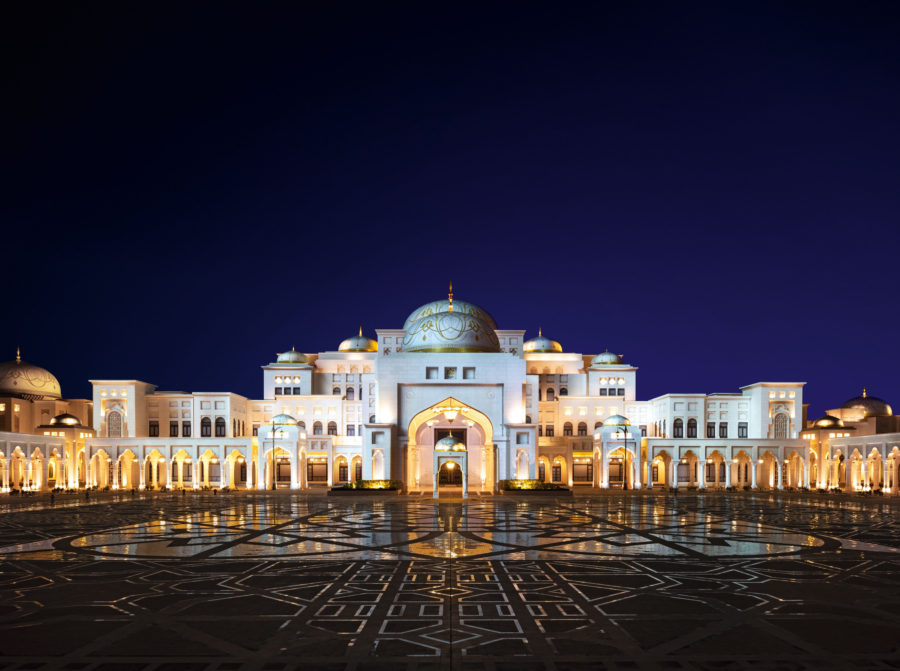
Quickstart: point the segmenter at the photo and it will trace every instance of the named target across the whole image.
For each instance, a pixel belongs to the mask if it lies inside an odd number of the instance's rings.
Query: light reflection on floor
[[[777,526],[743,520],[722,519],[705,511],[689,511],[656,501],[635,499],[629,501],[543,502],[524,505],[495,500],[475,500],[461,504],[411,500],[360,503],[292,501],[288,503],[237,501],[216,511],[162,514],[156,519],[61,541],[54,547],[97,556],[127,558],[246,558],[375,560],[425,558],[474,558],[543,560],[567,558],[617,559],[626,556],[671,557],[733,557],[789,554],[823,546],[827,539]]]

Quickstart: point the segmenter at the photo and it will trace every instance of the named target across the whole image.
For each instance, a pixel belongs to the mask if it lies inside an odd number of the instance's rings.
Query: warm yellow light
[[[454,421],[458,414],[458,411],[455,409],[447,409],[444,413],[445,416],[450,422]]]
[[[455,462],[454,462],[451,461],[447,463],[447,468],[450,469],[454,469],[455,467]]]

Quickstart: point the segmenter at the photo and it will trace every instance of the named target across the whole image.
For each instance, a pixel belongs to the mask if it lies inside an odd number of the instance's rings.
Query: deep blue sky
[[[141,378],[167,389],[234,391],[258,398],[261,392],[260,366],[291,345],[308,352],[331,349],[358,329],[397,328],[418,304],[444,295],[452,278],[457,297],[485,306],[503,328],[542,329],[571,351],[596,352],[608,347],[640,367],[639,399],[667,392],[731,391],[758,380],[802,380],[814,414],[859,393],[862,386],[900,406],[897,297],[900,190],[900,7],[897,3],[556,3],[299,3],[226,5],[218,3],[21,4],[4,8],[2,189],[4,315],[0,349],[9,359],[19,343],[26,359],[54,371],[68,396],[87,395],[89,378]]]

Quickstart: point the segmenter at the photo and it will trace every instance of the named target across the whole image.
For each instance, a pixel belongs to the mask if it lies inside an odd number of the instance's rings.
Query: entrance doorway
[[[441,466],[438,473],[438,486],[462,487],[462,470],[456,462],[452,461],[446,461]]]

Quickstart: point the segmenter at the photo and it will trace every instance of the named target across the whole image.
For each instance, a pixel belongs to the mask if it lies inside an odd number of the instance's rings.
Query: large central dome
[[[452,311],[445,311],[423,317],[411,323],[407,329],[402,346],[403,352],[500,352],[499,341],[493,328],[486,322],[470,314],[459,313],[455,311],[456,305],[454,302]]]
[[[48,371],[40,367],[23,361],[17,351],[17,359],[0,364],[0,395],[9,395],[31,400],[38,400],[57,399],[61,398],[61,390],[58,380]]]
[[[451,296],[446,299],[438,300],[427,303],[414,310],[405,321],[403,328],[407,331],[413,323],[425,317],[449,311],[451,304],[453,313],[469,315],[474,317],[483,322],[492,329],[496,329],[497,326],[492,316],[482,308],[474,304],[463,301],[453,300]]]
[[[495,332],[496,325],[492,317],[478,306],[462,301],[453,301],[452,283],[448,299],[429,303],[419,308],[410,315],[404,326],[406,332],[402,346],[403,352],[484,352],[493,353],[500,352],[499,341]]]

